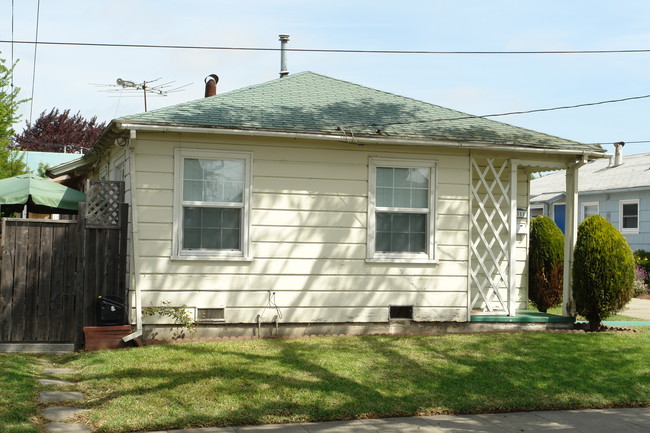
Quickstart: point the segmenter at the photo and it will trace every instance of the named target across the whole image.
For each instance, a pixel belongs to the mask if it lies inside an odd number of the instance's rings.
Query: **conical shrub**
[[[576,246],[574,251],[573,278],[573,291],[577,312],[589,321],[590,329],[594,331],[598,330],[603,319],[618,312],[629,302],[633,295],[635,272],[635,265],[633,253],[626,240],[614,226],[601,216],[595,215],[586,219],[579,225]]]
[[[531,220],[530,234],[529,265],[528,279],[529,285],[529,299],[538,311],[545,312],[550,308],[560,305],[563,299],[564,235],[551,218],[544,216],[537,216]]]

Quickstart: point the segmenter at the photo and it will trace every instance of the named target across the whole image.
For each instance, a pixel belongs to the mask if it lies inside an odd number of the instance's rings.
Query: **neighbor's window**
[[[530,209],[530,217],[531,219],[537,216],[544,215],[544,208],[539,206],[531,206]]]
[[[174,251],[176,258],[223,259],[248,259],[249,244],[248,229],[250,209],[250,187],[251,155],[220,152],[178,150],[176,164],[175,239]]]
[[[594,215],[598,215],[599,213],[599,203],[597,202],[590,202],[588,203],[583,203],[582,206],[582,220]]]
[[[626,200],[624,201],[620,201],[620,230],[623,232],[639,232],[639,200]]]
[[[420,260],[429,261],[434,260],[434,194],[435,162],[371,159],[370,163],[369,184],[368,259],[380,261],[416,261]]]

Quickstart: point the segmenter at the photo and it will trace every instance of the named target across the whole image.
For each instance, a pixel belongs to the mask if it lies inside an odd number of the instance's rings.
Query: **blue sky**
[[[290,34],[289,48],[363,50],[494,51],[606,50],[650,49],[650,4],[647,0],[589,1],[460,0],[434,1],[301,1],[285,0],[265,1],[41,0],[38,41],[279,48],[278,34]],[[581,104],[650,94],[650,52],[619,54],[524,54],[518,55],[317,53],[289,52],[288,69],[293,73],[307,70],[478,115]],[[15,129],[20,130],[26,120],[54,107],[97,117],[103,121],[144,110],[142,95],[129,92],[106,93],[92,83],[114,84],[118,77],[138,82],[160,78],[177,86],[189,84],[183,91],[148,99],[149,110],[203,97],[203,78],[212,72],[220,76],[219,93],[277,78],[281,59],[278,52],[117,48],[38,45],[32,102],[21,105],[22,120]],[[512,124],[587,143],[627,142],[625,154],[648,152],[650,142],[650,98],[567,110],[493,118]],[[35,41],[37,0],[14,0],[14,41]],[[14,44],[14,58],[19,60],[14,79],[24,98],[32,96],[34,45]],[[12,0],[0,0],[0,41],[12,41]],[[11,58],[11,43],[0,43],[1,58]],[[603,146],[612,153],[612,145]]]

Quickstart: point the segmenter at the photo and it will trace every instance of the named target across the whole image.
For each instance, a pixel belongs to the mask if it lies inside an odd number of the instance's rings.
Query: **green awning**
[[[81,192],[57,183],[48,179],[37,177],[29,174],[26,174],[0,180],[0,211],[19,212],[27,205],[27,211],[37,213],[61,213],[65,214],[76,213],[78,209],[78,203],[86,200],[85,194]]]

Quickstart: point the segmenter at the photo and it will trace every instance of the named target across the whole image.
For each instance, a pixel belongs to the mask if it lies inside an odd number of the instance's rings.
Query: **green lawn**
[[[0,432],[5,433],[35,433],[40,430],[32,423],[38,413],[36,401],[37,395],[37,385],[35,373],[37,369],[37,358],[33,356],[13,354],[0,354]]]
[[[636,333],[532,333],[422,336],[340,337],[187,343],[112,351],[88,352],[59,358],[59,366],[79,369],[80,373],[70,379],[81,381],[74,387],[86,395],[85,407],[91,409],[85,420],[102,432],[117,432],[195,427],[346,419],[444,413],[470,413],[529,410],[650,405],[650,330]]]

